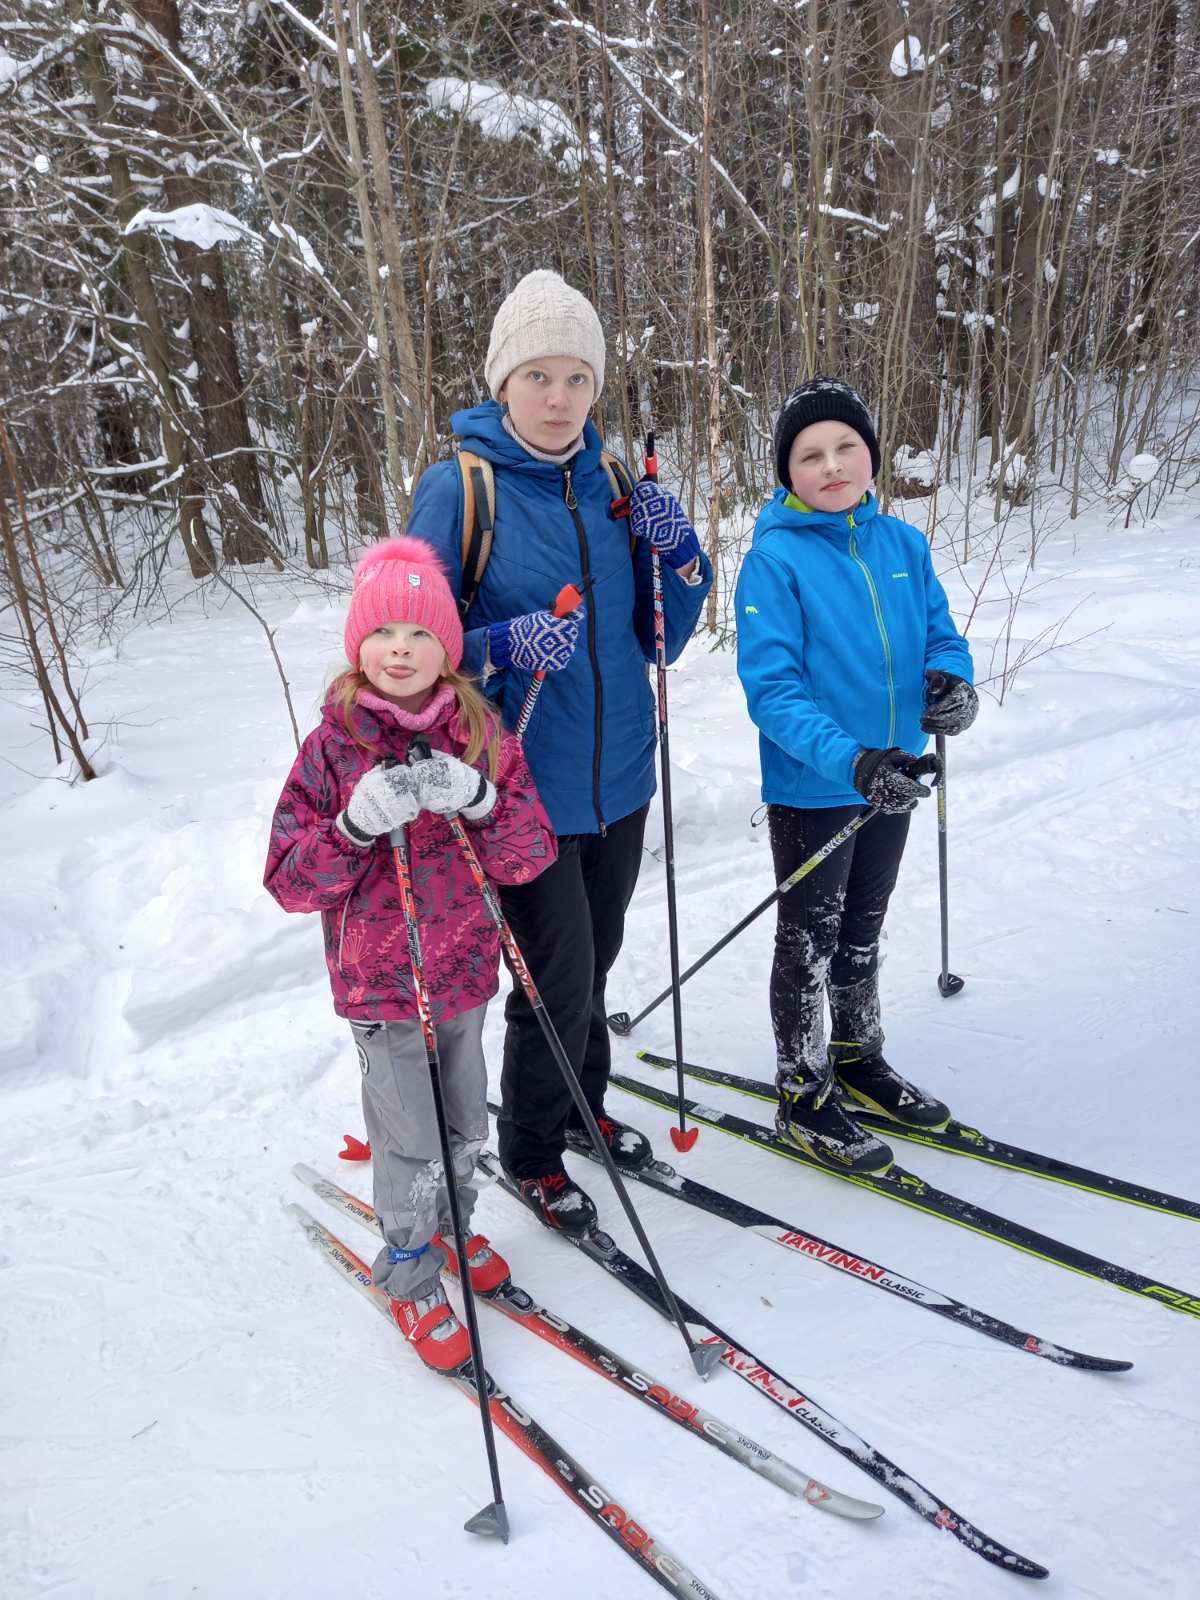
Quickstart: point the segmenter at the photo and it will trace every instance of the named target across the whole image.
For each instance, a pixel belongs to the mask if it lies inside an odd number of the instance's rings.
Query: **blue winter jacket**
[[[494,463],[496,496],[494,541],[483,581],[467,616],[464,665],[468,671],[482,671],[487,625],[551,606],[563,586],[591,578],[579,642],[567,668],[546,674],[523,744],[544,805],[558,834],[596,833],[648,802],[655,790],[655,712],[646,670],[655,653],[651,557],[642,539],[631,554],[629,522],[612,517],[613,488],[601,461],[602,440],[590,421],[584,425],[584,448],[562,468],[533,459],[502,427],[502,406],[492,401],[454,415],[451,422],[464,447]],[[459,466],[453,461],[432,465],[420,479],[407,529],[437,548],[456,594],[461,590],[463,495]],[[663,564],[665,638],[668,660],[678,657],[694,629],[713,574],[702,556],[703,580],[692,586]],[[507,726],[514,726],[533,675],[511,666],[488,679],[487,692],[497,700]]]
[[[927,542],[917,529],[894,517],[881,514],[871,494],[851,512],[806,511],[780,488],[760,513],[737,585],[738,670],[752,719],[759,728],[763,800],[805,809],[863,804],[852,782],[853,759],[862,748],[900,747],[916,755],[924,750],[928,737],[920,728],[927,668],[939,668],[973,681],[969,648],[952,621],[945,592],[934,573]]]

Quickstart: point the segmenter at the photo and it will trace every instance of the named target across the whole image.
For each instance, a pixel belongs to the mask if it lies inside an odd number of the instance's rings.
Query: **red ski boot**
[[[504,1258],[491,1247],[486,1237],[477,1234],[467,1237],[466,1248],[471,1286],[475,1293],[486,1296],[494,1293],[509,1281],[510,1270]],[[457,1254],[452,1238],[439,1233],[433,1236],[432,1243],[446,1252],[452,1272],[461,1277]]]
[[[470,1361],[471,1353],[467,1330],[459,1321],[447,1299],[444,1288],[439,1282],[430,1293],[420,1300],[389,1298],[389,1310],[399,1329],[427,1366],[442,1374],[454,1372]]]

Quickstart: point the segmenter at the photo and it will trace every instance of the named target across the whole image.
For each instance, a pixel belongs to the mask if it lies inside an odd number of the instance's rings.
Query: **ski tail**
[[[1106,1373],[1129,1371],[1133,1365],[1130,1361],[1089,1355],[1052,1342],[859,1255],[846,1250],[729,1195],[681,1175],[665,1162],[654,1161],[630,1175],[644,1186],[651,1187],[779,1245],[791,1253],[820,1264],[1018,1350],[1066,1367]]]
[[[690,1118],[832,1178],[865,1188],[1051,1263],[1200,1319],[1200,1296],[1156,1282],[1146,1276],[982,1208],[955,1195],[939,1190],[897,1164],[883,1174],[860,1174],[838,1171],[821,1163],[776,1135],[774,1130],[690,1100],[685,1107]],[[613,1073],[609,1081],[637,1098],[673,1111],[676,1099],[653,1086]]]
[[[611,1540],[660,1586],[683,1600],[719,1600],[714,1591],[694,1574],[617,1501],[520,1405],[487,1375],[489,1409],[495,1425],[530,1460],[536,1464]],[[294,1202],[284,1208],[299,1224],[310,1241],[332,1267],[391,1321],[384,1294],[373,1286],[368,1266],[327,1228]],[[480,1403],[470,1366],[450,1375],[453,1382],[476,1403]]]
[[[985,1560],[1014,1574],[1034,1578],[1048,1577],[1048,1569],[986,1535],[808,1397],[799,1392],[686,1301],[676,1296],[679,1309],[698,1343],[723,1345],[722,1363],[762,1393],[931,1524],[944,1531]],[[609,1235],[595,1229],[589,1235],[560,1235],[662,1316],[671,1318],[653,1275],[620,1249]],[[499,1187],[520,1205],[515,1189],[495,1158],[485,1151],[479,1163],[496,1178]]]
[[[480,1297],[507,1317],[667,1419],[809,1505],[852,1520],[872,1520],[883,1514],[883,1507],[830,1488],[735,1428],[695,1405],[568,1322],[538,1304],[526,1291],[510,1283]],[[372,1207],[311,1168],[301,1165],[292,1168],[296,1177],[332,1206],[378,1235],[378,1218]]]
[[[856,1105],[852,1109],[853,1117],[866,1128],[887,1138],[899,1138],[930,1148],[934,1148],[1152,1210],[1192,1220],[1200,1220],[1200,1202],[1176,1196],[1159,1189],[1089,1169],[1076,1163],[1045,1155],[997,1140],[953,1118],[942,1130],[932,1130],[906,1124]],[[685,1062],[682,1069],[687,1076],[773,1104],[778,1099],[775,1085],[769,1081]],[[650,1067],[675,1073],[676,1059],[640,1049],[636,1057]]]

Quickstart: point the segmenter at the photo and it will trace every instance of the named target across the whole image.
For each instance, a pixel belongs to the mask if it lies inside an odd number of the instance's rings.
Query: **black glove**
[[[868,803],[885,814],[902,813],[913,810],[919,798],[930,797],[931,789],[919,781],[923,775],[932,775],[936,783],[940,778],[940,764],[936,756],[913,756],[899,747],[892,747],[887,749],[863,748],[855,759],[853,770],[853,782],[856,789]]]
[[[979,707],[978,697],[972,685],[958,675],[939,670],[927,670],[924,675],[927,681],[925,708],[920,725],[923,731],[937,735],[955,735],[969,728],[976,718]]]

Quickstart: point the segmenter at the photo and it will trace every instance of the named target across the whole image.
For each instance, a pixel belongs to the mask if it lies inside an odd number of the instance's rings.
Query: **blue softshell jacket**
[[[928,544],[920,531],[897,518],[881,514],[873,494],[848,513],[804,510],[780,488],[760,513],[736,588],[738,670],[752,719],[759,729],[763,801],[801,808],[823,808],[863,804],[852,782],[852,763],[860,749],[898,747],[919,755],[929,740],[921,728],[926,669],[940,668],[973,682],[970,650],[951,618],[946,595],[933,570]]]
[[[489,402],[453,415],[452,424],[464,447],[494,464],[496,499],[494,541],[483,581],[466,618],[464,668],[481,673],[488,625],[551,606],[563,586],[591,578],[578,645],[567,668],[546,675],[524,741],[525,753],[549,816],[558,834],[597,833],[647,803],[655,791],[655,712],[646,666],[655,658],[651,553],[642,539],[631,554],[629,522],[612,516],[613,487],[601,461],[602,438],[590,421],[584,425],[584,447],[563,468],[534,459],[503,429],[501,405]],[[407,529],[437,549],[456,595],[462,588],[463,481],[456,461],[431,466],[419,480]],[[665,642],[668,660],[677,659],[694,629],[713,577],[706,557],[700,557],[704,581],[691,585],[663,565]],[[491,676],[486,686],[510,728],[517,719],[533,674],[511,666]]]

